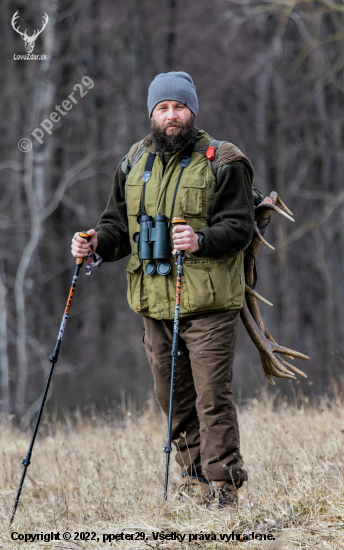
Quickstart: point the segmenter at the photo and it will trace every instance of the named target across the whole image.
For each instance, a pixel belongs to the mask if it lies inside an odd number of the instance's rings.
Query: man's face
[[[173,153],[181,150],[196,139],[197,130],[194,124],[195,117],[191,110],[182,103],[172,100],[165,100],[156,105],[152,113],[151,120],[152,140],[157,150],[164,152]]]
[[[154,125],[165,131],[166,134],[171,136],[179,133],[181,128],[188,122],[192,116],[192,112],[188,107],[181,103],[173,100],[166,100],[157,104],[154,109],[151,117]]]

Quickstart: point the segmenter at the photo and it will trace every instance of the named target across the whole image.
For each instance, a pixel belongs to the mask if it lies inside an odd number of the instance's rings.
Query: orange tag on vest
[[[209,146],[206,153],[206,158],[211,161],[213,161],[215,157],[215,153],[216,149],[215,147]]]

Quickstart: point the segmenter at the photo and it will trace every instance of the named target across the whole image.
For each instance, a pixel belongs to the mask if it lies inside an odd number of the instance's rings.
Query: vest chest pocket
[[[126,194],[127,214],[135,216],[139,214],[141,205],[141,201],[143,185],[142,183],[131,182],[127,182],[126,187]]]
[[[181,186],[181,199],[180,208],[182,213],[186,216],[201,216],[206,210],[206,202],[207,198],[206,193],[206,184],[204,174],[192,176],[191,175],[182,177]]]

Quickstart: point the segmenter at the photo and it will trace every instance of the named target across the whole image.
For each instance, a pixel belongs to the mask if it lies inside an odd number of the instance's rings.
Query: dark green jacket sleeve
[[[227,253],[237,255],[248,246],[253,236],[255,221],[251,179],[249,171],[244,162],[240,161],[235,161],[218,169],[217,176],[217,183],[210,214],[209,226],[197,232],[204,235],[204,244],[200,252],[196,252],[195,256],[213,257],[218,258]]]
[[[128,231],[127,211],[125,199],[125,186],[126,176],[121,168],[120,162],[114,176],[113,187],[105,210],[101,216],[95,229],[98,237],[98,245],[96,251],[104,260],[108,262],[118,260],[126,256],[131,253],[131,249]]]

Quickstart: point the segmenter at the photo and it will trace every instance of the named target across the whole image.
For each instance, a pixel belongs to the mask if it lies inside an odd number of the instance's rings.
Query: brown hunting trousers
[[[232,480],[239,488],[247,478],[239,448],[239,430],[231,386],[232,378],[232,370],[238,331],[240,310],[227,310],[196,315],[180,319],[179,332],[179,356],[176,363],[173,410],[172,438],[177,448],[176,461],[188,475],[197,475],[205,477],[209,480]],[[158,320],[144,315],[146,353],[152,370],[156,397],[165,414],[168,416],[172,357],[171,356],[173,325],[173,320]]]

